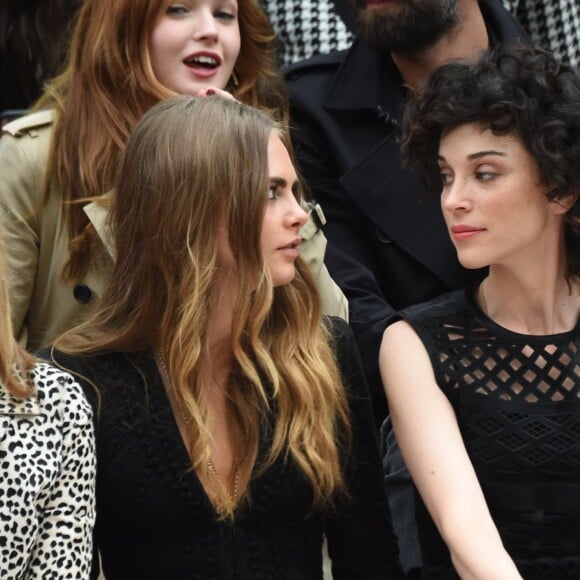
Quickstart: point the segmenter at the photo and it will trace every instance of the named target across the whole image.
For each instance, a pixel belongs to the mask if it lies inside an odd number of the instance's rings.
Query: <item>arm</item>
[[[65,383],[59,386],[68,396],[63,400],[62,421],[60,426],[62,437],[61,462],[58,474],[44,497],[40,498],[39,530],[32,552],[26,578],[45,578],[48,574],[56,577],[85,579],[89,577],[93,555],[92,548],[92,536],[95,517],[95,477],[96,467],[95,446],[91,411],[78,384],[69,375],[63,375]]]
[[[14,137],[6,134],[0,141],[0,205],[6,266],[6,272],[11,306],[13,330],[19,342],[26,344],[26,332],[25,321],[34,288],[39,249],[39,226],[37,217],[43,195],[45,165],[41,168],[31,152],[30,147],[23,146],[23,139],[30,145],[32,140],[25,137]],[[35,142],[31,145],[38,146]]]
[[[436,383],[429,357],[420,339],[408,323],[400,321],[386,329],[380,353],[380,366],[395,432],[406,464],[433,520],[450,551],[453,564],[462,578],[487,580],[521,578],[513,562],[505,550],[490,514],[480,486],[464,445],[452,406]]]
[[[397,541],[393,533],[388,505],[384,492],[381,469],[370,401],[357,348],[350,330],[344,322],[335,322],[334,331],[336,338],[337,357],[348,396],[352,429],[352,444],[349,456],[345,463],[345,476],[349,497],[338,499],[337,507],[326,520],[326,533],[334,580],[346,580],[361,578],[366,580],[403,578],[398,558]]]

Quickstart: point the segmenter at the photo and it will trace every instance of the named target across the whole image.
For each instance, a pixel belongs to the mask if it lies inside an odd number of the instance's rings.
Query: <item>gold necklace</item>
[[[239,491],[241,458],[238,458],[235,465],[233,476],[227,491],[228,498],[231,508],[235,510]],[[168,388],[173,385],[167,366],[165,356],[164,349],[158,347],[153,354],[160,372],[163,381]],[[206,463],[207,471],[213,475],[219,483],[221,483],[214,463],[209,453]],[[185,412],[179,403],[177,403],[182,419],[188,428],[191,424],[191,418]],[[216,511],[220,517],[225,515],[229,506],[217,504]]]
[[[239,459],[236,463],[233,476],[229,487],[227,491],[228,498],[231,508],[235,510],[237,502],[237,498],[239,490],[240,474],[240,462]],[[219,481],[219,477],[210,454],[208,456],[206,464],[209,472]],[[221,517],[225,515],[227,511],[227,507],[219,504],[216,507],[217,514]]]

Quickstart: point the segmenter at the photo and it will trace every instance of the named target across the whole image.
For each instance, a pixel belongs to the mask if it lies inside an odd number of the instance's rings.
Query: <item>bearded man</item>
[[[468,274],[460,267],[444,226],[437,200],[425,198],[423,186],[415,173],[402,167],[398,141],[405,100],[408,93],[419,87],[435,68],[452,59],[475,58],[480,51],[501,42],[527,38],[522,28],[497,0],[354,0],[360,36],[348,50],[315,57],[287,67],[285,74],[290,94],[293,137],[300,168],[313,197],[322,207],[326,220],[324,231],[329,240],[327,262],[331,273],[349,299],[351,322],[359,343],[373,395],[378,424],[386,417],[386,406],[378,372],[378,351],[382,333],[392,312],[469,283]]]
[[[356,336],[372,394],[377,426],[387,415],[387,407],[378,369],[378,353],[383,331],[395,311],[469,284],[473,276],[460,266],[443,222],[438,199],[428,198],[417,174],[403,167],[398,141],[406,95],[420,87],[434,69],[452,59],[474,59],[481,51],[502,42],[527,38],[521,27],[497,0],[354,0],[360,36],[347,51],[317,56],[287,68],[285,72],[291,99],[291,119],[298,163],[314,200],[321,205],[327,221],[323,231],[329,239],[325,263],[349,300],[350,322]],[[420,557],[412,527],[412,491],[391,433],[385,463],[387,488],[394,524],[399,535],[403,565],[407,569],[420,567]]]

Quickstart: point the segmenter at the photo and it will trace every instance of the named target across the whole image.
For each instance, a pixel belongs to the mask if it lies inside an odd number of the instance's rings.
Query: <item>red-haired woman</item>
[[[240,101],[272,110],[280,118],[286,117],[286,104],[271,48],[272,36],[267,19],[255,0],[189,0],[180,3],[163,0],[121,0],[111,3],[98,0],[86,0],[78,14],[68,61],[63,73],[49,84],[34,113],[6,125],[0,144],[0,202],[6,223],[8,279],[15,335],[31,350],[50,343],[62,330],[87,317],[95,309],[109,278],[114,254],[106,229],[107,206],[116,168],[130,132],[144,113],[157,102],[175,94],[203,95],[227,89]],[[302,231],[328,314],[345,314],[344,298],[321,264],[325,241],[312,219]]]

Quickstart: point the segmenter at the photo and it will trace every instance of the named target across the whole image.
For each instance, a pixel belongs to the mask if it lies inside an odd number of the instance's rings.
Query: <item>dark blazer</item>
[[[327,221],[324,231],[329,240],[326,259],[329,270],[349,300],[351,323],[361,351],[374,402],[377,423],[381,422],[387,410],[378,369],[378,352],[383,331],[394,310],[427,300],[448,290],[466,286],[474,277],[460,266],[446,230],[437,198],[427,198],[418,174],[403,167],[398,141],[406,93],[400,74],[389,54],[379,55],[357,40],[349,50],[329,55],[321,55],[291,66],[285,72],[291,99],[291,118],[298,162],[313,197],[322,204]],[[480,0],[480,6],[487,26],[491,44],[525,37],[523,30],[497,0]]]

